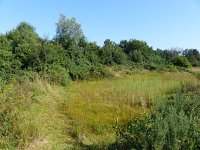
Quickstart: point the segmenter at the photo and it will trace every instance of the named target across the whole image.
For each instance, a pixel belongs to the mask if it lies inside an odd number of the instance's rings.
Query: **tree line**
[[[196,49],[186,49],[181,51],[178,49],[165,50],[159,49],[155,50],[144,41],[133,39],[127,40],[123,40],[118,43],[113,42],[109,39],[106,39],[103,46],[99,46],[94,42],[89,42],[83,33],[81,26],[76,20],[75,18],[68,19],[63,15],[61,15],[56,25],[56,34],[54,38],[50,40],[46,38],[41,38],[36,32],[33,26],[26,22],[22,22],[15,28],[0,36],[0,77],[3,79],[7,79],[32,75],[36,73],[52,82],[56,82],[65,85],[71,80],[81,80],[93,78],[100,78],[107,77],[110,75],[104,66],[110,66],[117,65],[126,66],[132,68],[144,68],[150,70],[170,70],[179,67],[187,68],[193,66],[195,67],[200,66],[200,52]]]

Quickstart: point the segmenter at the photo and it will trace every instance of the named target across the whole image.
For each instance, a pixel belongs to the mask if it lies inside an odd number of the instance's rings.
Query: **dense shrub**
[[[5,36],[1,35],[0,36],[0,74],[6,73],[10,73],[12,71],[11,66],[11,62],[12,64],[11,60],[13,59],[14,55],[13,55],[11,50],[12,50],[11,44],[10,43]]]
[[[104,44],[100,51],[99,52],[100,62],[105,65],[123,64],[126,62],[128,57],[127,56],[123,51],[123,49],[118,46],[117,45],[117,44],[108,39],[106,40],[105,40]]]
[[[22,118],[23,117],[22,113],[29,109],[30,109],[31,104],[36,103],[36,100],[34,96],[36,94],[33,88],[27,84],[18,85],[16,84],[5,84],[0,81],[0,149],[17,149],[17,148],[21,149],[29,142],[30,142],[35,139],[38,135],[38,131],[36,127],[30,122],[27,119],[27,123],[23,123]]]
[[[90,71],[90,75],[92,79],[96,79],[105,78],[113,77],[114,76],[110,70],[108,68],[100,66],[93,66]]]
[[[157,105],[155,111],[149,116],[142,118],[138,118],[134,119],[129,123],[125,125],[117,127],[117,134],[118,138],[116,143],[111,146],[111,149],[136,149],[141,150],[139,149],[157,150],[155,149],[161,150],[170,149],[168,150],[181,149],[189,149],[193,150],[200,149],[200,126],[199,128],[200,120],[200,109],[199,111],[200,104],[200,100],[199,102],[200,97],[199,88],[190,85],[183,88],[181,94],[180,93],[176,95],[170,97],[165,101]]]
[[[70,80],[68,72],[66,69],[58,65],[54,64],[50,65],[49,64],[44,72],[41,72],[41,76],[50,83],[58,84],[62,84],[60,85],[66,86],[69,82]]]
[[[179,56],[180,51],[175,49],[169,50],[165,50],[157,49],[156,51],[144,41],[134,39],[128,40],[123,40],[118,44],[108,39],[105,41],[103,47],[99,46],[94,42],[89,42],[82,32],[81,25],[77,22],[75,18],[67,19],[64,15],[60,15],[57,25],[56,36],[50,40],[41,38],[36,32],[35,28],[27,22],[22,22],[15,28],[5,34],[0,34],[0,76],[5,80],[9,80],[14,77],[20,79],[22,74],[26,74],[28,72],[33,72],[43,74],[47,79],[47,74],[57,74],[59,79],[55,79],[52,75],[49,75],[48,80],[53,80],[50,82],[58,83],[62,83],[60,76],[68,76],[66,75],[58,75],[58,70],[62,70],[69,75],[72,80],[82,80],[94,78],[110,77],[109,72],[104,69],[108,66],[113,66],[117,65],[122,66],[128,66],[131,68],[144,68],[150,70],[160,70],[165,71],[172,70],[176,70],[175,67],[183,69],[192,66],[190,65],[197,66],[200,64],[200,56],[198,50],[194,49],[185,50],[182,54],[184,56]]]
[[[200,55],[198,50],[196,49],[187,49],[183,51],[183,55],[191,62],[192,66],[196,67],[199,66],[200,66]]]
[[[173,60],[173,64],[177,66],[184,67],[186,68],[191,67],[191,64],[187,58],[183,56],[179,56],[177,57]]]
[[[69,62],[67,64],[67,68],[69,68],[69,74],[72,80],[84,80],[89,78],[90,76],[90,70],[92,65],[87,59],[83,58],[80,58],[75,60],[73,59],[69,60]]]

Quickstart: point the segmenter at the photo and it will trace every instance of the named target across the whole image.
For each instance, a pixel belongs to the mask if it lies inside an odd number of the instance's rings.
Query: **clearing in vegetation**
[[[118,44],[110,39],[106,39],[101,47],[97,43],[88,41],[81,28],[81,25],[73,18],[69,19],[61,14],[56,26],[56,31],[55,36],[51,39],[45,38],[41,38],[34,27],[26,22],[22,22],[15,28],[9,31],[4,34],[0,34],[0,149],[12,150],[16,149],[41,150],[86,149],[108,149],[117,147],[123,149],[173,149],[199,149],[200,142],[194,138],[200,137],[200,116],[195,109],[199,108],[200,91],[199,81],[195,78],[200,78],[199,68],[200,66],[200,52],[196,49],[187,49],[183,50],[177,48],[168,50],[154,49],[145,42],[137,39],[121,40]],[[161,102],[165,106],[157,109],[157,104]],[[172,104],[164,103],[166,100],[171,100]],[[184,103],[179,109],[179,100]],[[187,92],[181,92],[186,86]],[[161,132],[164,126],[166,132]],[[184,133],[186,128],[188,134]],[[175,132],[172,135],[171,129]],[[188,82],[193,83],[188,86]],[[148,132],[150,136],[146,136]]]
[[[8,115],[8,119],[3,121],[5,125],[9,125],[9,129],[5,131],[0,131],[4,136],[0,141],[0,148],[3,149],[30,149],[28,150],[36,149],[40,150],[49,149],[105,149],[114,142],[116,137],[115,132],[115,128],[116,123],[120,124],[124,124],[134,117],[139,117],[151,113],[153,103],[158,100],[161,100],[172,93],[176,89],[186,82],[196,83],[197,79],[193,75],[184,72],[168,73],[157,73],[150,72],[142,74],[138,74],[117,79],[108,79],[96,81],[89,81],[73,82],[67,87],[55,85],[50,85],[39,79],[33,82],[22,83],[14,86],[12,85],[5,87],[3,91],[2,98],[1,108],[7,107],[8,111],[5,109],[1,109],[1,114]],[[11,116],[18,116],[17,119]]]
[[[67,122],[71,119],[72,130],[68,130],[72,136],[76,141],[86,145],[107,145],[115,140],[115,131],[114,127],[117,123],[121,124],[125,123],[131,119],[151,112],[152,104],[157,100],[161,100],[172,93],[176,89],[180,87],[184,82],[195,82],[198,80],[190,74],[186,73],[166,73],[162,74],[158,73],[149,73],[145,74],[138,74],[133,76],[129,76],[125,78],[114,80],[116,79],[111,80],[107,79],[102,81],[96,81],[76,82],[71,85],[68,98],[67,97],[59,109],[63,112],[66,117]]]

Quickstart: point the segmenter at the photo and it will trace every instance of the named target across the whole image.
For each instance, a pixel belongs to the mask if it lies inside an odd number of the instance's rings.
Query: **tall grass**
[[[57,150],[64,149],[82,148],[89,149],[105,149],[107,145],[114,142],[115,138],[115,131],[114,127],[116,123],[124,124],[134,117],[139,117],[151,113],[155,100],[163,98],[172,93],[172,89],[176,89],[186,82],[196,82],[196,78],[188,73],[167,73],[163,74],[157,73],[147,73],[135,75],[117,79],[107,79],[99,81],[94,81],[72,82],[69,87],[64,87],[56,85],[51,85],[37,78],[32,81],[21,81],[20,83],[10,84],[0,84],[1,88],[0,97],[0,149],[26,149],[30,150],[34,149],[41,150],[49,150],[53,149]]]
[[[133,118],[130,122],[125,125],[116,127],[117,137],[115,144],[111,145],[109,149],[117,149],[121,150],[124,149],[129,150],[133,149],[164,150],[168,149],[169,150],[180,150],[185,149],[190,150],[194,150],[200,149],[200,130],[199,126],[200,120],[200,109],[199,111],[200,103],[199,99],[200,97],[199,92],[200,84],[193,85],[195,84],[186,84],[178,91],[173,95],[160,102],[156,105],[155,109],[151,115],[146,116],[143,118]]]
[[[175,89],[180,87],[183,83],[188,82],[196,82],[196,78],[191,75],[187,73],[167,73],[163,74],[155,73],[149,73],[142,75],[136,75],[116,80],[110,80],[83,82],[79,82],[73,83],[69,92],[68,96],[61,106],[60,105],[60,110],[64,113],[68,124],[70,120],[71,129],[69,133],[74,138],[79,142],[86,145],[105,145],[112,142],[115,138],[113,125],[114,126],[116,122],[123,124],[132,118],[137,116],[141,116],[150,112],[155,100],[164,98],[168,95]]]
[[[41,150],[53,150],[51,149],[59,150],[68,147],[68,144],[65,143],[66,139],[65,136],[62,136],[62,131],[65,126],[64,125],[62,117],[57,110],[57,102],[61,97],[59,94],[58,96],[55,90],[54,92],[49,84],[37,78],[33,81],[26,80],[20,83],[1,85],[0,102],[0,149],[6,149],[10,150],[14,149]]]
[[[29,110],[33,104],[37,101],[35,93],[33,88],[28,84],[18,85],[20,84],[5,84],[1,90],[0,99],[0,149],[12,149],[21,148],[23,147],[37,136],[38,134],[36,126],[32,124],[30,120],[26,120],[26,122],[23,118],[23,113]]]

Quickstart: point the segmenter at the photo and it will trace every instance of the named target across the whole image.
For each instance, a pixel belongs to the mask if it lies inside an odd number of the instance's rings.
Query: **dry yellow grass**
[[[189,68],[188,70],[195,73],[200,72],[200,67],[191,67],[193,68]]]

